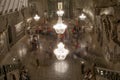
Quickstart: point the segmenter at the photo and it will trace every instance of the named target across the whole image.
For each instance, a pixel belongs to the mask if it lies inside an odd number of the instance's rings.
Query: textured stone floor
[[[57,40],[54,40],[50,37],[49,36],[45,38],[42,36],[40,36],[40,47],[36,50],[31,50],[29,43],[29,38],[28,36],[24,36],[20,41],[15,44],[15,46],[13,46],[4,59],[1,63],[2,64],[16,63],[18,59],[20,59],[24,65],[25,65],[28,70],[31,80],[83,80],[81,79],[82,77],[81,72],[80,68],[81,70],[81,63],[79,59],[75,59],[73,58],[71,53],[67,56],[66,60],[62,61],[58,61],[53,53],[53,49],[54,49],[57,42]],[[37,68],[36,59],[39,59],[40,66],[38,67]],[[52,55],[53,56],[49,56],[50,52]],[[46,41],[47,40],[49,41]]]
[[[58,61],[55,56],[53,52],[54,48],[55,49],[58,42],[58,39],[55,37],[51,36],[47,36],[39,35],[39,39],[40,43],[38,49],[34,50],[31,49],[31,46],[29,42],[29,35],[25,35],[24,37],[15,44],[7,54],[5,58],[1,61],[1,65],[4,64],[17,63],[17,62],[19,58],[24,66],[25,64],[25,68],[27,69],[31,80],[83,80],[83,75],[81,73],[81,62],[84,61],[85,63],[85,67],[86,69],[90,67],[91,65],[88,66],[88,63],[83,60],[84,59],[78,58],[73,57],[74,47],[73,48],[74,43],[72,43],[70,37],[69,39],[65,39],[64,41],[66,45],[65,45],[70,51],[69,55],[67,57],[64,61]],[[37,66],[36,59],[40,60],[39,61],[39,67]],[[100,78],[99,78],[98,80],[104,80]],[[48,55],[51,54],[52,56]],[[81,43],[82,45],[82,40]]]

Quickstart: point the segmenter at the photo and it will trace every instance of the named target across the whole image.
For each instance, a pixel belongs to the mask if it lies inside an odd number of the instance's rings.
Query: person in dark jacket
[[[81,63],[81,73],[84,74],[84,71],[85,65],[83,61]]]

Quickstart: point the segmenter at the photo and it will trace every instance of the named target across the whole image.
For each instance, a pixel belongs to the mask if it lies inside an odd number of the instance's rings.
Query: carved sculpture
[[[117,25],[114,25],[114,27],[112,31],[112,39],[116,44],[120,46],[120,30],[119,26],[120,28],[120,23],[113,23]]]

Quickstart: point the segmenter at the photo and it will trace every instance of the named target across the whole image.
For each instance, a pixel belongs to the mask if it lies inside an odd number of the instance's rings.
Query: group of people
[[[28,71],[25,67],[24,65],[20,71],[20,75],[19,80],[30,80],[30,75],[29,77]]]
[[[85,69],[85,64],[83,64],[85,63],[81,64],[81,72],[83,75],[83,80],[96,80],[95,75],[95,70],[96,64],[94,62],[91,67],[90,69],[90,67]]]
[[[87,69],[85,72],[84,76],[84,80],[91,80],[93,76],[92,73],[91,69]]]

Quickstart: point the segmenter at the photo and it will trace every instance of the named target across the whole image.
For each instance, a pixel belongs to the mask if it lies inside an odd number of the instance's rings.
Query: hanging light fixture
[[[62,17],[58,17],[58,20],[57,25],[56,23],[53,27],[55,30],[57,34],[64,34],[65,31],[67,27],[67,25],[65,25],[62,21]]]
[[[85,20],[86,19],[86,15],[82,13],[79,17],[81,20]]]
[[[58,9],[57,13],[58,17],[58,20],[57,25],[56,23],[53,27],[55,30],[57,34],[63,34],[65,31],[67,27],[67,25],[65,25],[62,21],[62,17],[64,13],[63,9],[62,11],[63,4],[62,6],[62,2],[58,2]]]
[[[36,14],[34,17],[34,20],[37,21],[41,18]]]
[[[58,60],[64,60],[65,59],[69,52],[70,51],[64,48],[64,44],[61,42],[57,45],[58,47],[58,48],[54,50],[54,54],[55,54]]]

